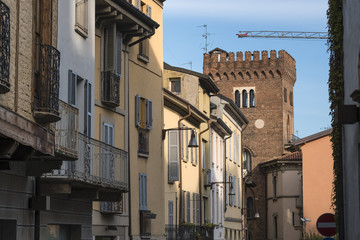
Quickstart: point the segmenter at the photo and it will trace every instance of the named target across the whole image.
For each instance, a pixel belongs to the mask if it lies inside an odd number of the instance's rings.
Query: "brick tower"
[[[252,239],[259,240],[266,239],[267,224],[266,215],[266,185],[265,176],[260,170],[258,164],[280,156],[286,152],[285,146],[293,138],[294,128],[293,87],[296,80],[296,65],[295,61],[286,51],[282,50],[277,53],[275,50],[270,51],[270,59],[267,51],[261,51],[261,60],[259,51],[252,52],[245,52],[245,60],[242,52],[237,52],[236,55],[232,52],[227,52],[217,48],[204,55],[204,63],[203,68],[204,74],[210,75],[220,89],[220,93],[233,100],[246,116],[249,120],[249,124],[243,133],[243,147],[245,159],[244,167],[250,169],[247,179],[255,183],[257,187],[251,186],[247,186],[246,195],[248,201],[253,201],[254,211],[248,210],[250,217],[248,220],[248,232]],[[256,220],[254,212],[259,212],[260,217]],[[254,218],[250,218],[253,213]]]

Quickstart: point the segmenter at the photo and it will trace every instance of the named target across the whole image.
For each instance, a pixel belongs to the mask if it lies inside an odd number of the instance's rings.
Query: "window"
[[[52,225],[47,225],[46,231],[46,235],[47,235],[46,239],[51,239],[66,240],[70,239],[79,240],[81,239],[81,225],[70,225],[66,224],[58,225],[54,225],[50,224]]]
[[[193,202],[192,200],[193,204],[193,222],[195,225],[196,221],[196,193],[191,194],[193,195]]]
[[[139,43],[139,52],[138,59],[146,63],[149,62],[149,39],[146,39],[144,40]]]
[[[178,156],[179,158],[178,138],[178,131],[174,130],[175,131],[169,131],[168,134],[168,155],[169,153],[168,160],[168,180],[171,181],[178,181],[179,179],[179,161]]]
[[[181,223],[185,222],[185,191],[182,190],[181,194],[182,194],[181,198],[182,196],[181,208],[182,210]]]
[[[140,210],[147,210],[147,175],[143,173],[139,173],[139,200]]]
[[[284,88],[284,102],[287,102],[287,90],[288,89]]]
[[[139,128],[138,131],[138,152],[139,156],[147,157],[149,154],[149,132],[143,129]]]
[[[191,203],[190,199],[191,201],[190,196],[190,192],[187,192],[186,196],[187,212],[186,214],[187,218],[186,218],[188,223],[192,222],[191,221],[191,214],[190,216],[191,211],[191,207],[190,203]]]
[[[237,89],[235,92],[235,101],[236,107],[237,105],[240,109],[240,93]]]
[[[250,107],[255,107],[255,95],[254,90],[250,90]]]
[[[244,160],[244,169],[248,169],[246,170],[251,171],[251,155],[249,151],[248,150],[244,150],[243,152]]]
[[[174,202],[169,200],[168,203],[168,225],[170,225],[170,226],[174,224]]]
[[[293,107],[293,92],[290,92],[289,97],[291,107],[292,105]]]
[[[136,104],[135,103],[136,111],[136,126],[143,129],[151,130],[152,128],[153,117],[152,114],[152,101],[141,97],[138,95],[136,95],[136,100],[135,98]]]
[[[206,148],[205,150],[206,144],[206,140],[203,139],[202,142],[202,169],[205,169],[206,165]]]
[[[0,239],[12,240],[16,240],[17,225],[17,221],[16,220],[0,219]]]
[[[242,93],[242,106],[243,108],[247,108],[248,106],[248,94],[246,90],[243,90]]]
[[[0,19],[1,17],[0,26],[0,36],[1,40],[0,51],[1,52],[0,59],[0,94],[2,94],[6,93],[10,91],[10,82],[9,78],[10,60],[10,10],[7,5],[5,5],[1,0],[0,5]]]
[[[247,218],[254,218],[254,204],[253,199],[252,197],[248,197],[246,202],[247,210]]]
[[[81,35],[82,37],[86,38],[88,33],[88,0],[76,0],[75,9],[76,7],[75,20],[75,31]]]
[[[229,184],[225,183],[225,204],[228,205],[229,203]],[[228,173],[226,171],[226,176],[225,178],[227,182],[228,177]]]
[[[103,151],[102,149],[102,153],[103,157],[100,158],[100,169],[101,177],[107,179],[112,179],[113,175],[113,156],[111,152],[108,148],[104,147]],[[103,134],[102,139],[103,137],[103,142],[109,145],[113,145],[114,143],[114,126],[106,123],[104,123],[103,126]]]
[[[181,83],[180,78],[170,78],[171,92],[176,93],[180,93],[181,91]]]
[[[273,198],[274,200],[277,199],[277,176],[273,176]]]
[[[241,190],[241,180],[242,179],[238,178],[238,207],[242,207],[241,204],[241,199],[242,195]]]
[[[118,29],[116,24],[111,24],[113,25],[109,25],[104,28],[104,70],[112,72],[118,75],[121,75],[121,71],[122,51],[122,34],[119,29]]]
[[[273,222],[274,226],[273,224],[274,228],[274,239],[278,239],[278,218],[279,217],[275,216],[273,218]]]
[[[237,142],[237,134],[234,130],[233,135],[233,159],[235,165],[236,163],[236,158]]]
[[[89,137],[91,137],[91,129],[92,115],[91,111],[92,105],[92,88],[91,83],[87,80],[85,80],[84,87],[84,100],[85,98],[84,107],[84,134]]]
[[[102,74],[101,85],[102,99],[102,103],[107,105],[111,107],[115,107],[119,106],[120,102],[119,90],[120,86],[120,78],[122,70],[121,68],[122,60],[122,34],[116,24],[105,26],[104,31],[104,68]]]
[[[200,225],[200,198],[199,194],[196,194],[196,225]]]

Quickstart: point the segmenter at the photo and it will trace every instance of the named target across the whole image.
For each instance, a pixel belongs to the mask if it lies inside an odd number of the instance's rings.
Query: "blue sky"
[[[274,31],[282,31],[327,32],[327,20],[326,16],[327,0],[270,0],[167,0],[164,4],[164,60],[171,65],[191,69],[202,73],[203,55],[205,42],[203,36],[204,28],[199,26],[206,24],[208,29],[208,51],[218,47],[229,52],[244,51],[279,50],[284,49],[295,58],[297,66],[297,79],[294,89],[294,100],[295,134],[302,138],[330,127],[328,92],[327,86],[329,67],[328,62],[329,56],[327,49],[326,40],[275,39],[255,38],[239,39],[236,35],[240,30],[255,31],[265,30]]]

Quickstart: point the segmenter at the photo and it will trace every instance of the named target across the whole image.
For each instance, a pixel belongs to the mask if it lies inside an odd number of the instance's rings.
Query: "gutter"
[[[155,34],[155,27],[153,27],[152,32],[146,36],[143,37],[129,44],[128,46],[131,47],[151,37]]]

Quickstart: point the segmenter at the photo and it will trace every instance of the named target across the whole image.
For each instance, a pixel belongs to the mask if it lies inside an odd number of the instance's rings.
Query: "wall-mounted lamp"
[[[162,140],[164,140],[166,135],[166,132],[172,130],[190,130],[192,131],[189,143],[188,142],[188,147],[198,147],[198,146],[195,134],[195,129],[193,128],[171,128],[169,129],[162,129]]]

